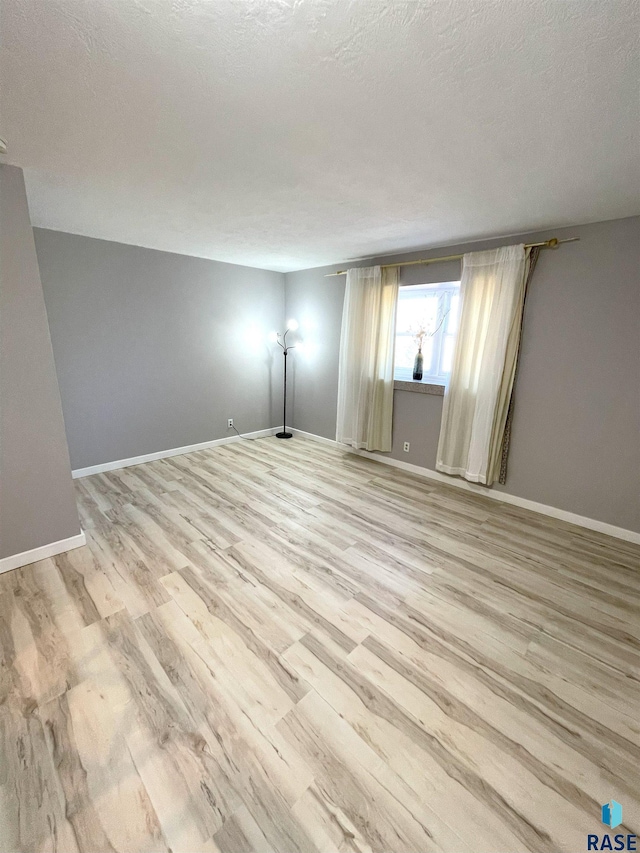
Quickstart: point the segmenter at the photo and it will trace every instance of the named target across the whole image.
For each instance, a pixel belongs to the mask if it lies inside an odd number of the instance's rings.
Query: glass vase
[[[423,355],[420,349],[415,358],[413,370],[413,380],[418,381],[422,380],[423,374]]]

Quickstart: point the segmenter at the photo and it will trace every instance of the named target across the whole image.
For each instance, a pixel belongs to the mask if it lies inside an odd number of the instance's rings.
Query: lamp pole
[[[292,433],[286,431],[286,405],[287,383],[287,357],[289,349],[295,348],[286,344],[286,336],[291,327],[288,327],[282,336],[277,332],[277,342],[281,347],[283,351],[284,361],[284,373],[283,396],[283,431],[276,433],[276,437],[280,439],[289,439],[293,437]]]

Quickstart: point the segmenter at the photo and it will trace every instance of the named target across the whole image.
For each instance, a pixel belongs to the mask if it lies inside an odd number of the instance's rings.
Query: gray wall
[[[269,332],[281,326],[284,310],[284,278],[281,274],[41,229],[34,230],[73,468],[77,469],[233,435],[225,425],[229,416],[242,433],[277,425],[281,402],[281,359],[267,340]]]
[[[499,488],[512,494],[636,531],[640,529],[640,216],[620,220],[537,233],[385,258],[383,263],[487,248],[514,242],[534,242],[554,236],[580,236],[580,241],[541,253],[527,300],[507,484]],[[300,321],[306,349],[296,356],[293,419],[294,427],[335,439],[339,336],[345,277],[325,278],[325,273],[344,268],[344,264],[286,274],[286,311]],[[443,398],[396,390],[394,398],[394,441],[391,457],[434,469]],[[403,268],[400,283],[412,284],[459,279],[460,262]],[[411,441],[410,453],[402,452],[402,441]],[[374,259],[346,265],[370,265]]]
[[[77,535],[80,529],[74,496],[66,439],[47,320],[22,172],[19,168],[0,165],[0,559]]]

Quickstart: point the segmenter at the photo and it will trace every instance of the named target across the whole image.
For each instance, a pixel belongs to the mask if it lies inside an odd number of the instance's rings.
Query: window
[[[459,313],[459,282],[445,282],[435,284],[400,287],[398,300],[396,324],[395,369],[394,376],[395,380],[412,380],[415,359],[422,339],[423,371],[421,382],[436,384],[446,384],[451,370]]]

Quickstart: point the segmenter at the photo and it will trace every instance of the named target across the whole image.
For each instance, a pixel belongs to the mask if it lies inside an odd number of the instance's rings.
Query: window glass
[[[458,292],[451,295],[450,306],[450,310],[447,319],[447,332],[454,335],[457,331],[459,319],[458,310],[459,312],[459,303],[460,297]]]
[[[451,369],[456,335],[459,319],[459,282],[447,282],[438,284],[401,287],[399,293],[396,320],[395,379],[413,380],[415,357],[420,347],[423,356],[422,381],[445,384]]]

